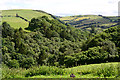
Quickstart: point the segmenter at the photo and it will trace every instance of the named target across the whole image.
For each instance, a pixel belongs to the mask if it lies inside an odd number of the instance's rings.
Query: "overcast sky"
[[[33,9],[42,10],[55,15],[60,16],[78,15],[82,15],[93,14],[97,15],[99,14],[107,16],[117,16],[118,14],[118,1],[120,0],[1,0],[0,3],[0,10],[13,9]]]

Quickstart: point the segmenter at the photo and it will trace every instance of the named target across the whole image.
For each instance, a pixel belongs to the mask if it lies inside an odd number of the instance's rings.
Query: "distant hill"
[[[16,29],[17,27],[17,29],[21,27],[23,28],[23,29],[28,27],[29,23],[29,21],[33,18],[41,17],[42,16],[46,16],[50,19],[56,19],[60,22],[66,25],[70,24],[71,25],[77,28],[90,30],[91,28],[89,27],[94,26],[96,26],[96,29],[99,30],[108,28],[114,26],[116,26],[118,21],[118,17],[116,16],[110,16],[94,15],[83,15],[67,16],[68,17],[53,16],[53,15],[46,12],[40,10],[24,9],[13,9],[11,10],[2,10],[2,22],[4,22],[4,21],[10,24],[11,26],[12,27]],[[17,15],[21,17],[16,17]]]
[[[118,21],[118,17],[116,16],[109,16],[95,15],[77,15],[75,16],[71,16],[63,17],[59,17],[59,19],[67,23],[72,25],[77,28],[85,29],[89,30],[91,26],[96,26],[97,29],[102,30],[100,29],[104,29],[114,26],[116,26]]]
[[[27,27],[28,27],[29,21],[33,18],[41,17],[42,16],[46,16],[50,19],[54,19],[53,18],[51,15],[51,14],[45,12],[40,10],[36,10],[26,9],[15,9],[11,10],[2,10],[2,17],[1,15],[2,19],[2,22],[4,22],[4,21],[10,24],[11,26],[12,27],[16,29],[17,28],[18,28],[22,27],[23,29]],[[21,17],[16,17],[16,15],[20,16]]]

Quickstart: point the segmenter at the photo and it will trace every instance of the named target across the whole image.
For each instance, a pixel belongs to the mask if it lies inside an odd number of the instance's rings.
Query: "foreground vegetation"
[[[118,76],[119,67],[120,67],[118,62],[113,62],[111,63],[107,63],[97,64],[83,65],[75,67],[69,68],[64,68],[64,69],[53,66],[39,66],[38,68],[38,66],[27,69],[21,68],[13,68],[9,69],[7,66],[3,65],[3,76],[1,77],[6,78],[70,78],[70,74],[73,73],[76,77],[74,78],[117,78]]]

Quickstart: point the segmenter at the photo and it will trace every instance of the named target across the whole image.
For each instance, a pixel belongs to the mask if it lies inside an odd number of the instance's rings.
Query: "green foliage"
[[[99,76],[104,77],[116,76],[117,74],[117,70],[116,70],[114,65],[110,64],[112,65],[101,65],[101,67],[97,69],[99,70],[95,72],[95,75],[99,75],[97,76],[101,77]]]
[[[21,65],[23,66],[21,67],[27,68],[27,69],[31,67],[35,64],[34,59],[31,57],[27,57],[29,58],[24,58],[22,61]]]
[[[70,67],[75,66],[75,61],[76,63],[75,57],[71,56],[65,56],[64,63],[65,61],[66,67]]]
[[[96,33],[95,29],[95,25],[91,26],[91,33]]]
[[[11,28],[9,24],[7,22],[3,22],[2,25],[2,35],[3,33],[2,37],[7,37],[8,36],[13,37],[14,32],[13,28]]]
[[[16,13],[17,14],[22,17],[28,20],[29,22],[34,16],[36,18],[40,16],[46,16],[50,19],[53,19],[52,16],[47,13],[43,11],[39,11],[39,12],[35,10],[27,9],[14,9],[16,10],[12,9],[14,10],[2,10],[2,15],[0,16],[4,16],[2,18],[2,22],[6,21],[7,22],[11,25],[11,27],[15,29],[20,29],[18,28],[22,27],[24,31],[31,32],[27,30],[24,29],[28,27],[29,24],[30,23],[18,17],[16,17]]]
[[[91,31],[93,33],[101,32],[103,30],[111,27],[114,26],[119,25],[117,24],[118,22],[118,16],[114,16],[110,17],[112,16],[109,16],[105,17],[107,16],[97,15],[73,15],[75,16],[70,16],[60,17],[59,19],[67,23],[68,24],[69,24],[79,29],[83,29]],[[92,26],[92,31],[91,29]]]
[[[13,67],[14,68],[18,68],[19,66],[19,64],[17,60],[13,59],[14,60],[10,60],[8,63],[8,65],[11,69]]]
[[[53,66],[50,67],[46,66],[38,66],[40,67],[35,67],[31,68],[27,74],[25,75],[26,77],[40,75],[52,75],[50,74],[55,75],[63,75],[65,71],[63,69]]]
[[[73,73],[76,77],[77,78],[95,78],[99,77],[100,79],[103,78],[115,78],[116,80],[115,76],[118,76],[119,72],[118,74],[118,70],[119,66],[117,62],[113,62],[115,63],[103,63],[99,64],[83,65],[79,66],[70,68],[66,68],[64,69],[53,66],[38,66],[40,67],[36,66],[32,67],[26,70],[27,69],[21,68],[10,68],[10,69],[6,66],[3,64],[2,67],[3,65],[2,70],[2,78],[26,78],[30,77],[28,78],[34,78],[32,77],[37,78],[37,77],[42,78],[44,76],[45,76],[44,78],[48,77],[49,76],[51,78],[55,78],[53,77],[60,78],[70,78],[70,74]],[[62,77],[59,77],[60,76]]]
[[[9,67],[4,64],[2,64],[2,79],[6,79],[15,78],[24,78],[27,71],[26,69],[20,68],[7,68]]]
[[[6,23],[3,24],[3,32],[7,33],[2,35],[6,37],[3,37],[2,41],[3,47],[2,45],[3,58],[3,62],[9,66],[10,68],[9,62],[9,60],[11,64],[15,62],[12,60],[16,60],[20,67],[27,68],[27,69],[35,65],[39,65],[56,66],[63,68],[66,67],[71,67],[83,64],[88,64],[105,62],[107,61],[111,62],[118,61],[120,55],[118,55],[119,51],[119,31],[117,27],[114,27],[95,35],[93,33],[91,37],[91,33],[87,31],[83,31],[79,29],[75,29],[74,27],[68,26],[67,26],[56,19],[51,20],[50,21],[48,17],[44,16],[42,17],[34,18],[31,20],[27,29],[31,30],[31,32],[26,32],[21,28],[17,29],[13,29]],[[8,34],[5,28],[6,28],[6,26],[10,28],[12,36]]]

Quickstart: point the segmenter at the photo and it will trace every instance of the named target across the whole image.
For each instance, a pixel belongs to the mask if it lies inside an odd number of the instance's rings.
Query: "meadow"
[[[89,18],[93,20],[95,19],[102,18],[96,15],[77,15],[75,16],[71,16],[61,17],[60,20],[62,20],[66,22],[68,20],[69,21],[73,21],[71,20],[77,21],[85,19],[89,19]]]
[[[21,9],[17,10],[19,9],[16,9],[12,10],[3,10],[2,12],[2,16],[8,16],[6,15],[16,16],[17,13],[20,17],[21,16],[30,21],[32,18],[36,18],[40,16],[46,16],[50,18],[48,19],[52,19],[52,17],[46,13],[40,12],[35,11],[30,9]]]
[[[116,78],[118,76],[119,66],[120,64],[117,62],[112,62],[108,63],[95,64],[85,65],[81,65],[76,67],[68,68],[60,68],[53,66],[36,66],[35,68],[35,66],[28,69],[20,68],[11,68],[9,69],[8,67],[3,64],[3,68],[2,71],[3,69],[2,75],[3,73],[2,77],[5,78],[70,78],[70,74],[73,73],[76,77],[74,78]]]
[[[28,25],[29,23],[19,18],[13,17],[3,17],[2,20],[2,22],[8,22],[10,25],[11,26],[16,29],[19,29],[21,26],[24,30],[24,28],[28,27]]]
[[[23,17],[29,21],[33,18],[36,18],[42,16],[46,16],[50,19],[53,19],[51,16],[46,13],[40,12],[35,11],[30,9],[18,9],[20,10],[16,9],[12,9],[14,10],[2,10],[2,14],[3,18],[2,16],[2,22],[8,22],[11,26],[12,27],[16,29],[19,29],[20,27],[24,29],[24,31],[27,26],[28,28],[29,22],[27,22],[24,20],[20,18],[16,17],[16,14],[18,14],[18,15]]]
[[[59,19],[69,24],[70,24],[75,27],[79,29],[85,29],[90,30],[88,29],[92,26],[96,26],[96,30],[99,30],[99,28],[104,29],[108,28],[116,24],[117,24],[117,19],[119,19],[115,16],[108,16],[94,15],[74,15],[76,16],[72,16],[60,17]]]

